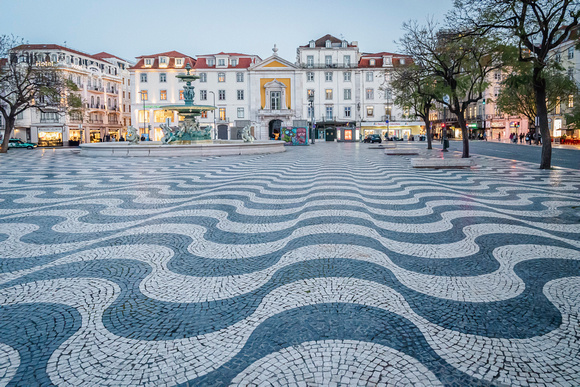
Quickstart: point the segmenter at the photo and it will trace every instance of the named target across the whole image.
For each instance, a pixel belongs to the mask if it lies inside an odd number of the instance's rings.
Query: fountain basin
[[[95,157],[146,157],[189,156],[214,156],[247,155],[263,154],[285,152],[284,141],[275,141],[271,140],[265,141],[244,142],[240,140],[214,140],[211,142],[206,142],[186,144],[178,144],[164,145],[157,141],[153,142],[145,142],[137,144],[132,144],[124,142],[89,143],[80,145],[80,152],[81,156]]]

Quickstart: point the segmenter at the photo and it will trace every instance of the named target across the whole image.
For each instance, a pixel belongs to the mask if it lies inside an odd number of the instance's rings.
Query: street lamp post
[[[143,135],[146,131],[146,119],[145,102],[145,98],[144,98],[146,94],[144,90],[143,90],[140,92],[143,104]]]
[[[362,131],[362,120],[360,114],[361,105],[359,101],[356,106],[357,111],[357,115],[359,132],[359,140],[361,143],[364,137],[364,133]]]
[[[216,139],[217,139],[216,113],[216,109],[215,108],[213,111],[214,130],[214,134],[213,138]],[[214,109],[215,107],[215,94],[213,91],[209,91],[210,94],[211,92],[213,99],[213,103]]]
[[[314,92],[315,91],[311,90],[308,95],[308,102],[310,110],[310,127],[311,143],[315,145],[315,141],[314,112]]]

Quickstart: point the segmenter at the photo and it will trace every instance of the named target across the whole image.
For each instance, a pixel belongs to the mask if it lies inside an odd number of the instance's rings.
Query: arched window
[[[94,96],[91,96],[91,107],[95,106],[94,105],[95,100],[94,102]]]

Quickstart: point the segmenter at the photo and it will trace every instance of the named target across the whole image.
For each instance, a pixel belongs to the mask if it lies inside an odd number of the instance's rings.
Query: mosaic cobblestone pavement
[[[468,170],[411,170],[408,157],[387,156],[362,144],[324,144],[290,149],[284,154],[239,157],[88,159],[69,151],[12,151],[0,161],[0,386],[165,385],[488,385],[580,385],[580,171],[560,169],[540,172],[536,165],[476,156],[478,167]]]

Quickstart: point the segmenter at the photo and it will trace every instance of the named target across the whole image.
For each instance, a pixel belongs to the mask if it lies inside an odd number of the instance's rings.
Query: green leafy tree
[[[506,77],[502,82],[502,88],[498,96],[496,103],[503,112],[525,116],[532,125],[535,121],[535,117],[538,115],[536,101],[533,84],[533,69],[531,63],[527,62],[519,64],[515,67],[513,72]],[[562,101],[567,100],[568,96],[576,94],[578,90],[577,86],[574,81],[567,76],[558,65],[553,64],[551,68],[547,69],[542,73],[546,84],[546,98],[545,102],[548,111],[552,110]]]
[[[501,66],[502,60],[502,51],[493,40],[485,36],[477,36],[465,35],[459,30],[449,30],[441,29],[433,20],[428,20],[425,25],[419,25],[415,20],[402,24],[406,34],[398,41],[405,53],[413,57],[414,62],[428,74],[435,82],[439,91],[435,96],[435,100],[448,108],[450,112],[456,116],[462,132],[463,142],[462,158],[469,158],[469,140],[465,114],[470,105],[483,98],[483,93],[487,86],[486,80],[489,73]]]
[[[545,74],[552,51],[569,38],[571,31],[577,26],[580,15],[580,7],[578,1],[572,0],[455,0],[455,5],[453,13],[454,20],[475,35],[484,36],[490,34],[502,34],[499,38],[508,41],[514,41],[520,49],[519,61],[530,62],[532,66],[532,83],[542,139],[542,151],[540,163],[540,169],[546,169],[551,168],[551,157],[552,153],[551,140],[548,124],[548,109],[545,102],[547,97],[548,79]]]
[[[402,107],[407,108],[424,121],[427,135],[427,149],[432,149],[432,134],[431,129],[430,114],[437,95],[437,90],[435,80],[429,76],[428,72],[415,65],[404,66],[397,68],[393,74],[391,85],[395,98],[395,104]]]

